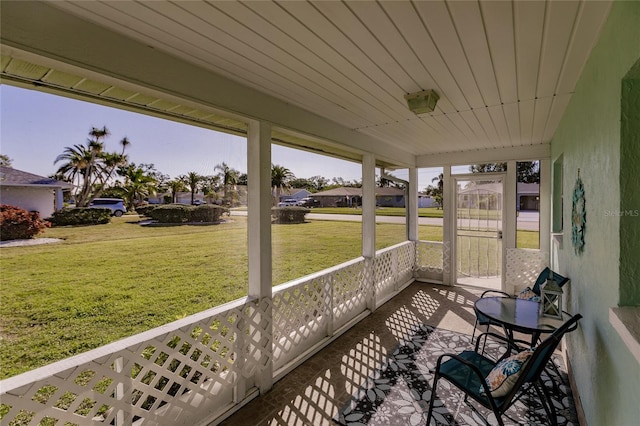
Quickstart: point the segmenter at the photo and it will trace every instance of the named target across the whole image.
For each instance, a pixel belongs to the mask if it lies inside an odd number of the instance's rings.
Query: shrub
[[[38,212],[29,212],[21,208],[4,204],[0,206],[0,240],[4,241],[18,239],[30,239],[42,232],[51,225],[48,221],[41,219]]]
[[[187,223],[191,222],[200,223],[214,223],[219,221],[222,214],[227,210],[221,206],[204,204],[199,206],[192,206],[180,204],[170,204],[157,206],[146,213],[146,215],[160,223]]]
[[[155,205],[145,204],[147,205],[142,205],[135,208],[136,213],[143,216],[151,217],[149,213],[157,207],[159,206]]]
[[[112,213],[111,209],[105,208],[93,208],[76,207],[54,212],[53,216],[49,219],[53,224],[55,226],[80,225],[88,225],[105,224],[110,223]]]
[[[283,224],[291,224],[304,223],[305,219],[305,215],[310,211],[308,208],[298,207],[273,207],[271,210],[271,214],[274,219],[274,223]]]
[[[160,205],[148,212],[148,216],[160,223],[186,223],[190,221],[192,206],[177,204]]]
[[[192,209],[190,222],[206,222],[210,223],[219,221],[222,214],[226,209],[222,207],[217,205],[213,205],[203,204]]]

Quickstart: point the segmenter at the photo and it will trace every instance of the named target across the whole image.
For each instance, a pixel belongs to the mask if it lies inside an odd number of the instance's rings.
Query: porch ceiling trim
[[[514,147],[509,147],[496,149],[473,150],[458,152],[427,155],[417,157],[416,162],[416,167],[434,167],[452,165],[459,165],[483,163],[504,162],[512,160],[517,161],[526,161],[548,159],[551,154],[551,148],[550,144],[542,144],[540,145],[534,145]]]
[[[347,151],[373,154],[384,162],[406,167],[414,167],[416,158],[410,153],[376,138],[347,128],[332,121],[269,95],[136,41],[65,12],[48,4],[39,2],[3,2],[1,18],[3,52],[11,54],[12,48],[36,55],[42,59],[40,65],[48,66],[47,60],[65,64],[106,77],[117,85],[138,88],[143,92],[159,93],[217,110],[232,117],[243,117],[245,121],[256,120],[266,121],[282,128],[347,147]]]

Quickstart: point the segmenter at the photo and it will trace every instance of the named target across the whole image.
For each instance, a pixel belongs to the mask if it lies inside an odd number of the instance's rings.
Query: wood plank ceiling
[[[572,1],[310,1],[92,1],[65,1],[51,3],[56,7],[295,105],[404,150],[416,156],[473,150],[538,145],[550,142],[610,7],[610,2]],[[433,113],[416,115],[408,110],[403,95],[427,89],[434,89],[441,97]]]

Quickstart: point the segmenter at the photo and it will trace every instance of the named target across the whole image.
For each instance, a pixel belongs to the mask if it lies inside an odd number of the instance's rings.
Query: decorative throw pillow
[[[529,287],[527,287],[519,293],[517,297],[520,299],[530,300],[539,302],[541,297],[537,294],[533,292],[533,290]]]
[[[512,388],[523,370],[524,366],[533,353],[533,349],[528,349],[498,362],[485,379],[492,396],[497,397],[505,396]],[[480,393],[485,395],[484,388],[481,386]]]

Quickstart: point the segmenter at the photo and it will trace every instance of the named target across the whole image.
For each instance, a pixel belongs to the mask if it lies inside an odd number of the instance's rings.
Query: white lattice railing
[[[415,250],[413,242],[405,242],[376,252],[372,274],[368,259],[359,258],[273,288],[273,319],[274,329],[273,348],[273,366],[276,376],[280,376],[307,355],[312,348],[319,347],[335,337],[368,309],[370,300],[375,296],[376,308],[413,280],[413,266],[415,262]],[[375,293],[367,283],[372,283]]]
[[[274,371],[280,374],[282,369],[301,355],[327,338],[333,336],[334,331],[366,310],[367,290],[364,279],[364,259],[360,258],[273,288],[273,294],[273,364]]]
[[[254,299],[243,298],[122,340],[0,382],[1,401],[0,408],[1,425],[82,425],[89,424],[112,425],[208,424],[231,410],[245,399],[254,395],[258,375],[270,364],[276,377],[285,373],[320,349],[367,313],[372,300],[376,306],[411,282],[415,255],[415,243],[405,242],[378,252],[374,260],[360,258],[273,288],[273,298],[259,302]]]
[[[413,279],[413,273],[416,257],[415,242],[404,242],[394,246],[378,251],[375,258],[375,268],[374,277],[376,293],[376,307],[385,302],[399,290],[400,286]]]
[[[245,397],[247,390],[253,387],[256,373],[266,364],[272,353],[264,347],[267,334],[262,316],[271,308],[267,300],[259,304],[254,300],[244,298],[209,310],[3,381],[2,382],[2,425],[80,425],[89,424],[122,425],[199,424],[212,420]]]
[[[505,290],[510,294],[515,294],[522,290],[527,286],[532,286],[541,271],[548,265],[547,261],[548,257],[547,254],[537,249],[528,249],[506,248],[506,261]]]
[[[450,247],[449,243],[429,241],[416,241],[416,249],[415,274],[417,278],[422,278],[442,282],[444,272],[449,272],[450,264]]]

